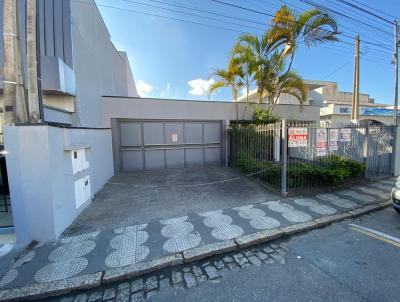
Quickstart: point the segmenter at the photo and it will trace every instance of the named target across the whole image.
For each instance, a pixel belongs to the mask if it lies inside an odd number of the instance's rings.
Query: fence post
[[[369,156],[368,152],[369,132],[369,124],[368,121],[365,125],[365,132],[363,142],[363,160],[365,164],[365,173],[364,177],[367,177],[368,167],[368,156]]]
[[[281,168],[281,191],[282,195],[286,195],[287,193],[287,149],[288,145],[287,140],[287,123],[286,119],[282,119],[282,129],[281,133],[282,147]]]
[[[392,172],[394,176],[399,176],[400,174],[400,156],[396,156],[398,155],[396,154],[400,152],[400,145],[399,147],[400,141],[400,134],[399,127],[396,125],[394,125],[393,128],[393,136],[392,159]]]

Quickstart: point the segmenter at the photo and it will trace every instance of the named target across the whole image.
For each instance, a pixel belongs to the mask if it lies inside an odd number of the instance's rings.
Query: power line
[[[98,4],[91,3],[77,0],[71,0],[71,2],[79,3],[89,5],[93,5],[101,7],[109,8],[118,10],[128,12],[140,14],[167,19],[175,21],[177,21],[203,26],[213,28],[230,31],[240,33],[249,33],[247,32],[238,30],[230,28],[218,26],[216,25],[207,24],[195,21],[191,21],[189,20],[172,17],[155,14],[146,12],[129,9],[118,7],[108,5]]]
[[[98,3],[97,6],[108,8],[119,10],[131,13],[135,13],[147,15],[166,19],[174,21],[178,21],[191,24],[199,25],[207,27],[225,30],[241,33],[245,33],[247,32],[237,30],[235,29],[208,24],[203,23],[194,21],[172,17],[166,16],[150,13],[140,11],[124,8],[112,6],[108,5],[99,4]],[[319,46],[321,47],[333,50],[344,52],[348,52],[351,50],[350,49],[343,47],[340,46],[340,45],[336,45],[332,47],[342,48],[343,50],[336,49],[331,47],[332,48],[325,46]],[[75,2],[90,5],[96,5],[95,4],[77,0],[72,0],[72,2]],[[353,44],[349,43],[343,41],[341,42],[346,43],[350,45],[352,45]],[[224,20],[219,20],[220,22],[224,22]],[[201,17],[206,17],[204,16],[198,16]],[[129,1],[132,2],[134,1]]]
[[[372,7],[368,5],[355,0],[351,0],[356,3],[364,6],[368,8],[376,11],[393,18],[395,19],[399,19],[400,18],[393,15],[387,13],[382,10],[375,8]]]
[[[324,5],[319,4],[313,1],[307,0],[300,0],[300,1],[308,4],[314,6],[341,16],[347,18],[356,22],[375,29],[376,30],[381,31],[383,30],[379,28],[366,22],[360,20],[347,15],[334,9],[328,7]],[[384,31],[383,32],[385,33],[391,36],[392,36],[392,33],[391,33]]]
[[[370,15],[375,17],[392,25],[393,25],[393,22],[374,13],[357,5],[351,3],[345,0],[335,0],[342,3],[343,3],[347,5],[363,12]]]
[[[267,26],[267,24],[265,23],[239,17],[220,13],[213,11],[204,9],[197,7],[183,5],[171,2],[162,1],[156,0],[149,0],[147,1],[158,3],[175,7],[183,8],[189,10],[200,12],[202,12],[223,17],[237,20],[241,21],[260,25]],[[134,1],[128,0],[120,0],[122,1],[134,3]]]
[[[275,17],[275,15],[263,12],[262,12],[249,8],[233,4],[218,0],[211,0],[211,1],[222,4],[223,5],[229,6],[248,11],[259,14],[266,15],[271,17]],[[296,21],[281,17],[276,17],[279,19],[294,23],[300,24],[302,25],[306,25],[312,28],[319,28],[314,26],[309,25]],[[364,41],[364,43],[377,46],[384,48],[386,48],[383,46],[387,46],[389,45],[384,45],[367,41]],[[352,39],[355,37],[342,33],[336,33],[339,35],[347,37]],[[324,31],[333,33],[333,32],[328,30],[324,30]]]
[[[342,65],[336,69],[329,73],[321,79],[322,81],[325,80],[345,67],[346,66],[348,65],[353,61],[351,60],[347,62]]]
[[[175,12],[185,14],[206,19],[218,22],[221,22],[222,20],[205,16],[195,14],[187,12],[159,6],[136,1],[126,0],[121,0],[133,4],[137,4],[145,6]],[[238,26],[242,26],[262,31],[265,30],[257,27],[256,27],[237,23],[229,21],[223,20],[224,21],[222,22]],[[160,1],[155,1],[153,2],[158,2],[163,3]],[[151,1],[153,0],[148,0]]]
[[[385,41],[387,42],[388,39],[392,37],[392,33],[386,32],[384,33],[388,36],[383,36],[382,33],[383,29],[379,28],[380,29],[376,29],[376,33],[377,37],[370,37],[371,32],[372,31],[363,27],[360,27],[358,23],[352,20],[346,19],[348,18],[343,18],[342,21],[340,25],[341,27],[357,34],[361,34],[361,31],[365,31],[367,33],[362,33],[363,36],[366,37],[372,41],[382,45],[382,41],[378,40],[377,38],[380,38]],[[297,6],[284,0],[277,0],[289,6],[296,7],[298,12],[304,12],[305,8]],[[352,28],[346,24],[347,22],[353,24],[357,26],[357,31]],[[332,5],[332,1],[330,1],[325,5]],[[335,14],[339,20],[340,16]],[[346,12],[348,12],[349,8],[346,8]],[[308,4],[312,7],[314,7],[314,5]],[[375,20],[372,21],[375,22]]]
[[[362,35],[373,41],[377,43],[381,43],[383,42],[368,35],[372,32],[368,29],[367,29],[360,27],[358,25],[356,21],[351,20],[343,19],[340,25],[340,27],[344,28],[350,31],[355,33],[360,34],[360,31],[366,31],[367,33],[368,34],[363,33]],[[301,13],[305,11],[303,7],[300,7],[289,2],[284,0],[277,0],[289,6],[289,7],[293,7],[296,9],[294,9],[297,13]],[[377,32],[378,37],[386,41],[386,43],[390,36],[392,38],[392,34],[387,33],[388,36],[384,36],[380,34],[382,30],[380,28]],[[358,26],[358,29],[357,27],[357,32],[349,26],[344,25],[343,23],[345,23],[348,22]],[[349,44],[351,43],[347,42],[343,41],[338,41],[340,44],[340,42]],[[339,18],[341,16],[337,16],[339,20]],[[313,5],[310,6],[314,7]],[[353,45],[352,42],[351,45]]]

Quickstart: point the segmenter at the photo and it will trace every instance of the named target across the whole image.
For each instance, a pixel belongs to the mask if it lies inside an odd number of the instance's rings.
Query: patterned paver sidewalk
[[[291,198],[232,208],[224,209],[197,214],[192,212],[186,216],[143,224],[123,227],[114,230],[93,232],[46,243],[29,250],[13,254],[0,258],[0,300],[5,290],[58,282],[71,278],[93,274],[99,272],[106,272],[135,264],[146,263],[152,260],[215,243],[222,242],[258,232],[264,230],[274,230],[301,223],[305,223],[324,216],[334,215],[388,199],[392,185],[392,180],[384,180],[364,186],[301,198]]]

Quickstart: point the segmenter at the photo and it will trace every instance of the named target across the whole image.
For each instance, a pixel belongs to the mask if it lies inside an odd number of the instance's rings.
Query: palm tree
[[[209,95],[214,91],[223,87],[230,88],[231,90],[233,100],[236,104],[236,122],[238,123],[239,116],[238,103],[238,93],[240,88],[243,87],[243,83],[241,79],[243,79],[244,75],[243,71],[240,65],[234,60],[230,60],[227,69],[217,69],[212,72],[211,76],[215,76],[217,79],[209,88]]]
[[[306,47],[310,48],[314,46],[328,42],[333,42],[338,41],[337,35],[339,34],[337,24],[334,18],[325,12],[318,9],[310,9],[298,15],[292,10],[285,5],[283,5],[275,14],[275,16],[272,21],[272,25],[270,32],[274,39],[279,41],[278,45],[284,45],[283,54],[290,56],[289,63],[286,73],[290,72],[295,55],[300,43],[304,43]],[[283,90],[280,90],[276,97],[278,99]]]
[[[241,35],[238,39],[238,41],[232,50],[232,57],[237,59],[240,62],[249,66],[249,72],[253,73],[252,77],[254,77],[257,88],[258,104],[262,103],[265,96],[265,82],[266,76],[265,71],[265,67],[269,59],[271,53],[278,45],[279,39],[273,39],[279,36],[272,36],[267,30],[262,37],[251,34],[247,34]]]
[[[241,120],[243,121],[245,116],[249,101],[249,95],[250,87],[255,79],[255,74],[257,67],[257,63],[252,54],[250,50],[246,47],[237,43],[233,48],[231,52],[231,58],[232,62],[240,67],[242,71],[240,75],[242,77],[240,80],[245,90],[246,99],[244,108]]]

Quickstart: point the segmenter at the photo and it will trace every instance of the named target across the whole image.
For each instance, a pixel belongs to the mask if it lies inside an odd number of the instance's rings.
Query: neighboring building
[[[313,92],[322,99],[322,106],[320,112],[321,120],[328,121],[335,123],[346,123],[351,121],[351,108],[353,93],[349,92],[343,92],[338,90],[338,84],[335,82],[320,82],[325,84]],[[368,94],[361,93],[359,96],[360,105],[359,120],[364,120],[381,123],[388,125],[392,124],[393,120],[393,107],[386,104],[375,103],[375,100],[371,98]]]
[[[317,121],[322,120],[337,123],[343,123],[350,122],[351,114],[351,106],[353,93],[349,92],[343,92],[338,90],[338,85],[336,82],[309,80],[305,80],[305,83],[308,88],[308,100],[301,107],[298,99],[296,97],[282,93],[277,101],[274,109],[274,113],[282,117],[301,120],[312,120]],[[393,106],[377,103],[367,94],[359,94],[360,102],[360,120],[367,120],[375,122],[379,122],[387,125],[392,124],[393,118]],[[249,102],[257,103],[258,101],[256,90],[252,90],[249,95]],[[281,112],[278,107],[283,105],[288,106],[290,110]],[[244,95],[237,100],[242,103],[246,101],[246,96]],[[319,112],[316,114],[313,106],[317,106]],[[263,103],[268,103],[268,97],[265,97]],[[287,105],[293,105],[290,107]]]

